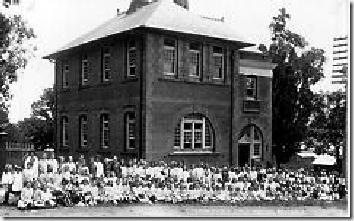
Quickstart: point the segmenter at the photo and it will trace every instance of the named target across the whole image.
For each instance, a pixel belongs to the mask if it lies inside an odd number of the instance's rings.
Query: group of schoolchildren
[[[97,156],[87,161],[82,155],[76,162],[70,155],[67,160],[62,157],[55,159],[54,154],[44,155],[41,160],[33,154],[25,159],[24,169],[7,165],[2,175],[0,193],[0,203],[17,204],[19,209],[36,208],[52,208],[59,205],[72,206],[114,205],[122,203],[197,203],[211,203],[215,202],[235,204],[244,201],[288,201],[323,200],[327,201],[340,200],[346,196],[345,179],[340,177],[334,172],[322,171],[316,174],[312,171],[299,170],[291,171],[286,169],[264,168],[211,167],[206,164],[192,165],[187,166],[182,162],[147,162],[143,160],[132,160],[126,161],[115,156],[111,159],[102,160]]]

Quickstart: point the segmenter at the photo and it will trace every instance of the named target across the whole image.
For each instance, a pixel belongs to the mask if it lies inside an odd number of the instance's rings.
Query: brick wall
[[[140,79],[140,74],[143,68],[140,61],[137,68],[137,77],[132,79],[127,79],[125,63],[126,59],[126,42],[129,37],[125,38],[117,38],[101,44],[90,47],[86,47],[81,50],[62,58],[57,62],[56,69],[56,81],[59,86],[58,101],[58,110],[57,139],[60,141],[60,119],[63,115],[68,117],[69,148],[67,152],[73,155],[83,154],[87,154],[91,155],[97,152],[103,156],[114,154],[120,155],[139,154],[139,137],[137,133],[137,149],[132,151],[127,151],[125,147],[124,130],[124,116],[127,111],[135,111],[137,128],[139,128],[141,120],[140,93],[140,88],[141,84]],[[110,116],[110,148],[106,150],[100,149],[100,115],[107,112]],[[111,52],[111,82],[101,82],[101,51],[103,46],[107,47],[109,45]],[[88,148],[84,150],[79,148],[79,115],[88,115]],[[87,54],[89,62],[89,71],[88,82],[86,86],[80,86],[80,54]],[[69,89],[62,89],[62,65],[68,63],[70,71],[68,80],[69,84]],[[137,48],[141,53],[142,41],[139,37]],[[136,60],[141,61],[142,57],[139,53]],[[61,142],[56,142],[60,149]]]
[[[177,79],[165,78],[163,72],[163,43],[164,35],[154,34],[149,34],[147,38],[147,50],[152,52],[147,59],[148,72],[147,89],[147,107],[148,111],[147,118],[148,150],[146,154],[147,159],[170,160],[184,160],[194,164],[200,161],[206,161],[212,164],[216,164],[222,162],[227,164],[229,160],[229,149],[230,131],[229,122],[231,113],[230,108],[231,93],[230,92],[230,65],[227,66],[227,74],[224,81],[212,81],[210,70],[211,47],[216,42],[197,42],[203,44],[203,72],[200,83],[189,77],[189,42],[195,42],[197,39],[188,40],[182,36],[177,36],[178,54],[179,60],[178,64]],[[173,146],[175,128],[180,120],[185,116],[194,113],[198,113],[204,115],[211,122],[215,135],[214,143],[215,153],[211,154],[205,154],[201,153],[197,155],[189,154],[174,154]],[[230,50],[226,45],[224,49]],[[225,62],[229,65],[229,59]]]
[[[60,142],[60,116],[67,116],[69,121],[69,148],[67,152],[74,155],[83,154],[93,155],[98,153],[104,156],[111,156],[115,154],[121,157],[139,156],[148,160],[183,160],[189,163],[197,163],[204,160],[212,164],[237,164],[238,145],[237,141],[242,129],[249,125],[255,125],[263,132],[263,141],[264,161],[270,161],[271,154],[271,78],[258,76],[258,91],[261,108],[260,113],[244,113],[243,107],[245,84],[245,76],[238,74],[239,62],[237,45],[231,43],[205,38],[149,30],[135,33],[139,40],[138,51],[138,74],[136,79],[126,79],[125,75],[126,55],[125,41],[133,36],[128,35],[115,37],[100,43],[93,44],[77,49],[57,60],[55,73],[57,85],[61,88],[62,80],[62,63],[68,63],[70,67],[69,82],[69,89],[59,89],[58,96],[58,113],[57,138]],[[206,117],[210,122],[214,130],[214,152],[194,154],[187,153],[175,154],[173,147],[175,128],[182,117],[193,113],[199,113]],[[178,51],[178,58],[177,78],[165,78],[163,71],[163,44],[165,36],[177,39]],[[189,77],[189,42],[199,42],[202,46],[202,74],[199,81]],[[128,111],[135,111],[137,146],[136,150],[126,152],[124,137],[124,114]],[[212,79],[212,46],[219,46],[224,48],[225,64],[225,78],[221,81]],[[107,45],[111,47],[112,70],[111,71],[112,79],[110,83],[101,83],[101,48]],[[100,151],[100,117],[102,113],[110,113],[110,149],[106,151]],[[88,147],[87,151],[79,149],[79,117],[85,113],[88,117]],[[83,52],[87,54],[90,64],[88,85],[84,87],[79,87],[80,75],[80,57]],[[234,89],[232,85],[232,71],[234,78]],[[233,60],[232,52],[236,52]]]
[[[234,122],[233,138],[232,157],[232,164],[238,164],[238,146],[237,142],[244,128],[251,125],[256,127],[261,130],[262,135],[263,157],[262,155],[263,163],[272,163],[272,95],[272,78],[263,76],[256,76],[257,82],[257,99],[260,103],[260,109],[259,113],[251,113],[245,112],[243,107],[243,103],[245,99],[246,81],[246,75],[240,74],[235,75],[235,86],[234,95],[235,99],[234,116],[233,122]],[[262,58],[256,57],[252,54],[246,57],[248,60],[251,56],[254,61],[252,65],[257,66],[266,61]],[[242,54],[242,59],[244,59],[246,55]]]

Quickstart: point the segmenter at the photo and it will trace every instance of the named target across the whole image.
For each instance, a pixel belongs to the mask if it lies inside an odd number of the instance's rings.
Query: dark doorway
[[[250,166],[249,162],[250,158],[250,144],[239,144],[238,146],[239,152],[238,156],[239,156],[238,160],[239,164],[240,167],[244,167],[247,163],[248,166]]]

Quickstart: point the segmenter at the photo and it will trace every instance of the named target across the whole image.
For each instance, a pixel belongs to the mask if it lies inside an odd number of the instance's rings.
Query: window
[[[107,114],[102,114],[101,117],[101,148],[105,149],[109,148],[109,115]]]
[[[238,143],[244,145],[248,145],[251,154],[251,158],[257,159],[261,158],[262,154],[262,135],[260,130],[255,126],[248,126],[242,130],[242,133],[238,141]]]
[[[165,39],[164,42],[164,74],[167,75],[176,75],[176,52],[176,41],[171,39]]]
[[[200,66],[201,68],[201,64],[200,53],[201,55],[200,49],[200,45],[198,44],[192,43],[191,42],[189,51],[190,53],[190,76],[196,77],[200,77],[200,73],[201,71]]]
[[[61,123],[62,123],[61,126],[62,137],[61,138],[62,143],[62,147],[67,147],[68,145],[68,119],[65,115],[63,118],[62,116]]]
[[[130,112],[125,115],[125,130],[126,140],[125,138],[126,148],[129,149],[135,149],[136,145],[136,123],[135,114],[131,112]]]
[[[254,76],[248,76],[246,79],[246,99],[249,100],[257,100],[257,78]]]
[[[87,147],[88,143],[88,120],[86,115],[82,115],[84,116],[80,116],[79,120],[80,132],[80,147],[85,148]]]
[[[137,57],[136,42],[132,40],[128,42],[127,59],[127,65],[128,63],[127,70],[127,76],[130,77],[136,77],[136,71]]]
[[[204,116],[194,114],[184,117],[175,129],[174,140],[174,147],[177,149],[191,151],[206,150],[210,151],[213,145],[213,133],[212,128],[209,122]]]
[[[86,85],[88,81],[88,74],[89,70],[88,68],[89,64],[87,56],[86,55],[82,57],[81,64],[81,85]]]
[[[254,146],[254,151],[253,155],[257,157],[261,156],[260,155],[260,144],[259,143],[255,143]]]
[[[64,88],[68,88],[68,84],[70,83],[68,83],[69,69],[69,65],[64,64],[66,65],[63,66],[62,79],[62,87]]]
[[[4,5],[19,5],[19,0],[5,0],[3,1]]]
[[[223,79],[224,77],[224,60],[223,49],[220,47],[213,47],[213,63],[214,67],[213,78],[216,79]]]
[[[111,56],[110,51],[109,49],[105,49],[103,50],[102,59],[102,80],[103,82],[110,81],[111,77]]]

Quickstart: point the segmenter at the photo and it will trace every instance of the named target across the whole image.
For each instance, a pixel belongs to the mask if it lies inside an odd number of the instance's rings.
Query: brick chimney
[[[127,13],[133,13],[138,9],[151,3],[158,1],[158,0],[132,0],[131,2],[128,10]],[[173,0],[173,2],[188,10],[189,8],[189,1],[187,0]],[[167,0],[159,0],[161,1],[169,1]]]
[[[189,8],[189,1],[187,0],[174,0],[175,3],[188,10]]]
[[[138,9],[151,3],[157,1],[155,0],[132,0],[131,2],[128,10],[127,13],[132,13],[136,11]]]

